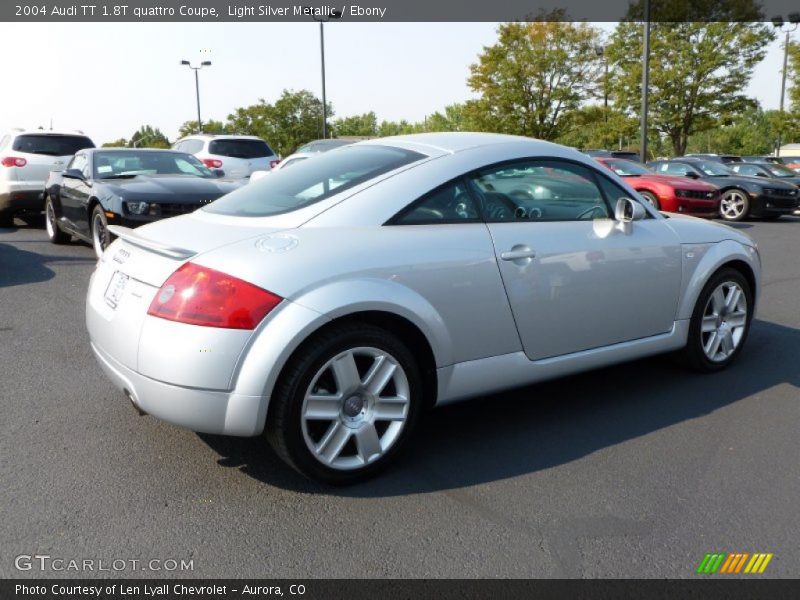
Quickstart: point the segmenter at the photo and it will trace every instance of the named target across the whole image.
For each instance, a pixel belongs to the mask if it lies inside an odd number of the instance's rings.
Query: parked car
[[[278,164],[278,157],[265,141],[255,136],[231,135],[212,135],[198,134],[182,138],[173,144],[172,149],[195,155],[210,169],[223,169],[227,178],[238,179],[248,179],[254,171],[268,171]]]
[[[276,165],[273,168],[271,172],[276,172],[287,167],[294,165],[325,152],[352,144],[353,141],[342,140],[338,139],[325,139],[321,140],[316,140],[302,146],[295,152],[283,159]],[[251,182],[255,182],[262,177],[270,173],[270,171],[256,171],[251,176]]]
[[[748,163],[743,163],[730,166],[731,170],[740,175],[745,175],[773,179],[778,179],[785,182],[800,186],[800,173],[797,172],[783,165],[770,162],[752,162]]]
[[[769,162],[777,164],[782,164],[781,159],[778,157],[767,155],[748,155],[741,157],[743,162],[758,162],[756,163],[765,162]]]
[[[36,131],[13,130],[0,138],[0,226],[10,226],[16,213],[41,213],[44,207],[43,195],[46,181],[51,170],[62,168],[77,151],[86,148],[93,148],[94,144],[91,139],[81,133],[70,132]]]
[[[781,156],[777,157],[781,164],[795,171],[800,172],[800,156]]]
[[[743,157],[736,155],[722,155],[710,153],[691,153],[684,156],[686,158],[695,158],[722,163],[725,164],[743,162]]]
[[[683,213],[695,216],[710,218],[719,216],[720,196],[718,187],[709,183],[685,177],[657,174],[641,164],[622,159],[596,158],[598,162],[627,181],[640,195],[658,210]]]
[[[116,224],[131,228],[164,218],[191,212],[238,188],[240,184],[220,179],[222,172],[213,172],[192,155],[168,150],[114,148],[81,150],[72,158],[64,171],[51,173],[46,185],[45,198],[46,229],[50,242],[58,244],[68,242],[73,235],[92,244],[99,258],[112,239],[108,224]]]
[[[636,162],[640,162],[640,153],[632,151],[612,150],[594,149],[584,150],[585,155],[595,158],[616,158],[628,160]]]
[[[740,221],[749,216],[771,219],[776,219],[785,214],[792,214],[798,207],[800,197],[797,186],[773,179],[766,181],[762,178],[734,174],[728,166],[716,161],[687,157],[676,158],[678,159],[654,161],[647,164],[658,174],[677,175],[707,181],[719,187],[721,195],[720,212],[723,219],[730,221]]]
[[[629,184],[581,153],[552,143],[513,136],[471,133],[432,133],[371,140],[327,153],[243,187],[196,212],[135,230],[110,226],[118,238],[100,259],[88,287],[86,318],[93,351],[107,376],[139,410],[196,431],[239,436],[266,434],[279,455],[300,472],[328,483],[347,484],[375,474],[397,456],[426,408],[657,353],[678,350],[697,370],[714,371],[730,366],[744,345],[759,291],[760,261],[756,244],[741,231],[680,215],[665,217],[639,200]]]

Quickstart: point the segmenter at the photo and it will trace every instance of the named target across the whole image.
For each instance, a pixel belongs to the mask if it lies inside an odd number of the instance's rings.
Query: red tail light
[[[223,163],[221,160],[215,159],[206,158],[201,161],[209,168],[218,168],[222,167]]]
[[[0,164],[5,167],[22,167],[26,166],[27,162],[26,158],[18,157],[10,157],[4,157],[0,160]]]
[[[183,323],[203,326],[236,329],[253,329],[276,306],[281,302],[282,298],[251,284],[218,271],[196,265],[190,262],[182,266],[172,274],[162,286],[148,309],[149,315]]]
[[[280,160],[271,160],[269,164],[271,169],[275,168],[280,162]]]

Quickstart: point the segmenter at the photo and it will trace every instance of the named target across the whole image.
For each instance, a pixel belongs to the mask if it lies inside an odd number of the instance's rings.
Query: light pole
[[[647,163],[647,139],[649,80],[650,29],[650,0],[644,0],[643,42],[642,69],[643,67],[642,80],[642,98],[640,122],[641,135],[640,142],[641,147],[640,152],[640,158],[642,163]]]
[[[788,22],[794,26],[785,28],[784,58],[783,62],[782,79],[780,100],[781,128],[778,132],[775,155],[780,157],[780,152],[782,132],[781,131],[783,124],[782,120],[785,115],[784,110],[784,105],[785,93],[788,65],[788,56],[790,37],[790,33],[796,30],[800,24],[800,13],[795,12],[788,14]],[[772,22],[775,28],[783,31],[785,22],[782,16],[777,16],[772,18]]]
[[[199,82],[198,71],[207,66],[211,66],[211,61],[202,61],[199,66],[196,67],[191,65],[190,61],[186,60],[182,60],[180,64],[187,66],[194,71],[196,90],[197,117],[198,127],[198,133],[202,133],[202,127],[200,107]]]
[[[608,83],[609,65],[605,46],[597,44],[594,48],[597,57],[602,58],[604,62],[604,79],[603,83],[604,99],[604,109],[606,109],[606,119],[607,121],[608,98]]]
[[[320,26],[320,42],[321,64],[322,101],[322,138],[327,139],[327,111],[326,94],[325,71],[324,33],[324,23],[332,18],[337,19],[341,18],[341,13],[334,9],[329,16],[323,15],[314,15],[313,19],[319,22]]]

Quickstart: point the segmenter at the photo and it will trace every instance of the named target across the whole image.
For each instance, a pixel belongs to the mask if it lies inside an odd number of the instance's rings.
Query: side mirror
[[[769,176],[765,173],[763,172],[759,172],[755,174],[759,177],[767,178]]]
[[[62,177],[71,179],[86,180],[83,174],[80,170],[76,169],[68,169],[62,172]]]
[[[695,172],[691,171],[684,173],[684,176],[690,178],[694,179],[698,179],[699,177],[699,175]]]
[[[624,233],[629,233],[632,227],[632,222],[644,219],[647,213],[643,205],[630,198],[623,197],[618,199],[615,209],[615,219]]]
[[[268,171],[258,170],[260,171],[254,171],[250,176],[249,182],[251,183],[263,178],[271,173]]]
[[[215,168],[216,169],[212,169],[212,173],[218,178],[223,178],[225,175],[225,171],[221,169]]]

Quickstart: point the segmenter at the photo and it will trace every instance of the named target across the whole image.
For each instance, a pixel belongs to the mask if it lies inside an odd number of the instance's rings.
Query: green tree
[[[116,147],[128,147],[128,140],[124,138],[120,138],[114,141],[102,144],[102,147],[107,147],[111,148]]]
[[[149,125],[143,125],[132,135],[128,143],[128,147],[141,148],[169,148],[171,144],[168,138],[160,130]]]
[[[336,136],[376,136],[378,132],[377,116],[373,110],[368,113],[337,119],[332,123],[332,130]]]
[[[424,125],[420,124],[412,124],[406,120],[396,121],[389,121],[383,120],[378,128],[378,136],[383,137],[416,133],[424,131]]]
[[[790,86],[788,91],[789,101],[789,105],[794,112],[800,113],[800,42],[790,42],[789,47],[789,67],[787,71],[787,80]]]
[[[471,117],[465,104],[454,103],[445,107],[443,113],[438,111],[427,117],[424,126],[427,131],[470,131],[478,128]]]
[[[555,140],[559,143],[580,149],[605,148],[622,148],[629,149],[631,139],[637,142],[638,120],[617,109],[611,107],[607,109],[601,106],[593,105],[588,105],[571,112],[566,116],[561,135]]]
[[[769,153],[773,150],[778,130],[781,124],[779,111],[764,111],[761,107],[757,106],[742,111],[727,122],[720,123],[715,127],[690,136],[687,145],[687,152],[712,152],[748,155]]]
[[[775,37],[769,26],[753,22],[652,22],[649,95],[649,126],[659,135],[668,139],[676,156],[685,153],[690,135],[706,131],[723,123],[728,123],[741,111],[754,107],[755,102],[743,94],[754,68],[764,57],[767,44]],[[622,22],[617,27],[606,50],[607,56],[613,65],[610,86],[611,95],[617,106],[635,115],[639,112],[642,93],[641,87],[642,23]],[[742,0],[740,5],[753,0]]]
[[[250,106],[237,108],[228,118],[226,126],[229,130],[242,134],[255,135],[264,139],[283,156],[290,154],[299,146],[309,141],[321,137],[322,117],[322,102],[308,90],[293,91],[285,90],[274,104],[267,103],[263,98],[258,103]],[[328,118],[333,116],[332,106],[328,104]]]
[[[599,31],[585,23],[562,22],[566,14],[560,10],[541,15],[533,22],[502,23],[498,28],[498,40],[494,45],[484,48],[476,63],[471,65],[468,83],[471,89],[480,94],[480,98],[469,106],[467,112],[479,129],[516,134],[551,140],[561,133],[565,114],[579,107],[583,101],[595,95],[600,78],[601,64],[594,48],[600,41]]]
[[[203,133],[208,134],[222,134],[231,133],[223,122],[214,120],[203,122]],[[197,120],[191,120],[183,123],[179,129],[179,138],[198,133],[198,125]]]

